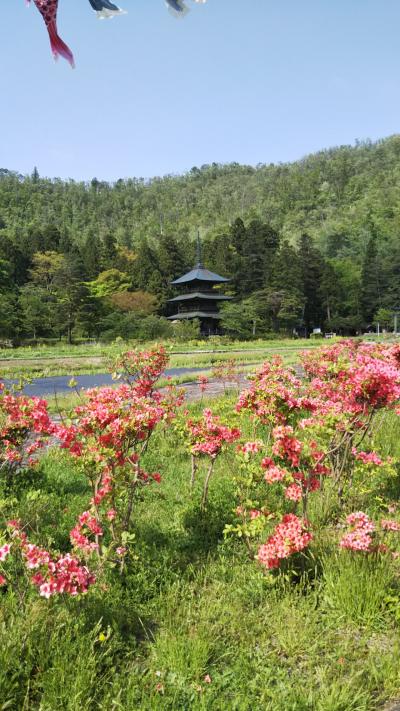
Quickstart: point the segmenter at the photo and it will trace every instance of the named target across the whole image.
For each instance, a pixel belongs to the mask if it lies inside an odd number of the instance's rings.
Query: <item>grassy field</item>
[[[330,505],[329,496],[314,498],[311,516],[317,529],[315,541],[305,559],[302,574],[265,575],[257,564],[249,560],[242,542],[224,538],[223,527],[232,520],[235,503],[231,474],[234,459],[228,454],[218,463],[206,512],[199,510],[200,486],[189,496],[190,460],[178,433],[174,429],[159,433],[146,462],[148,470],[161,469],[163,484],[146,489],[138,506],[135,526],[137,559],[124,579],[115,575],[80,599],[46,601],[34,595],[21,606],[17,596],[4,595],[0,610],[0,710],[76,711],[121,710],[266,711],[368,711],[381,708],[385,700],[400,694],[400,589],[396,567],[340,551],[317,533]],[[88,498],[85,480],[66,455],[56,448],[45,454],[37,474],[0,499],[0,528],[16,505],[33,532],[41,530],[42,542],[64,551],[68,545],[68,533]],[[400,495],[400,475],[388,482],[375,480],[366,492],[354,490],[352,504],[374,513],[386,486],[395,500]],[[385,453],[400,457],[398,422],[390,417],[376,430],[375,441]],[[233,398],[229,395],[212,404],[222,413],[232,412]],[[205,403],[189,404],[190,413],[197,414]]]
[[[4,377],[38,377],[64,375],[92,374],[106,372],[113,360],[124,350],[138,348],[138,343],[120,343],[106,346],[101,344],[69,346],[65,345],[56,346],[24,347],[0,351],[0,374]],[[239,363],[256,364],[273,355],[280,355],[288,364],[296,361],[301,350],[318,346],[321,342],[317,340],[281,340],[238,342],[216,342],[211,339],[208,341],[200,341],[189,344],[166,344],[170,354],[170,367],[199,367],[210,368],[213,364],[233,359]],[[140,349],[150,348],[154,343],[140,344]]]

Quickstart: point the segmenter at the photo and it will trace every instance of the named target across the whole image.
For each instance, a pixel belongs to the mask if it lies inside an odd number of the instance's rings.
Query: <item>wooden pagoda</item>
[[[219,311],[220,304],[233,298],[218,291],[213,287],[221,285],[230,281],[230,280],[206,269],[202,263],[201,256],[201,247],[199,237],[197,243],[197,262],[191,271],[171,282],[171,285],[178,287],[182,293],[168,301],[174,308],[174,314],[168,317],[170,321],[179,320],[186,320],[199,319],[201,335],[206,336],[220,334],[219,321],[221,317]]]

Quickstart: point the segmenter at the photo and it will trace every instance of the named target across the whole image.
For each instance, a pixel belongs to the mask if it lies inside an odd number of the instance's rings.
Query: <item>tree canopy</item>
[[[209,268],[231,279],[228,288],[236,300],[226,311],[230,331],[233,326],[233,307],[240,303],[248,316],[250,333],[301,328],[308,332],[317,327],[348,333],[376,324],[376,314],[391,312],[400,305],[400,135],[373,143],[369,141],[322,151],[290,164],[244,166],[236,163],[203,165],[179,176],[169,175],[148,180],[139,178],[121,179],[112,184],[94,178],[89,183],[42,178],[36,170],[28,177],[4,169],[0,170],[0,294],[6,313],[0,321],[0,337],[37,337],[93,333],[101,334],[114,313],[125,319],[161,318],[167,314],[167,300],[174,294],[169,282],[194,264],[197,229],[203,237],[203,260]],[[140,295],[135,297],[123,296],[124,292]],[[244,329],[238,322],[238,334]],[[151,315],[157,307],[158,317]]]

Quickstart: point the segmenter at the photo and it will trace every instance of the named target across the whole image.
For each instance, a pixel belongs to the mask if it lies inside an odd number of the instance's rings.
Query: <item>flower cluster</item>
[[[364,512],[359,511],[351,514],[346,518],[346,522],[352,528],[349,532],[343,536],[340,542],[340,547],[355,551],[371,551],[373,540],[371,535],[375,529],[375,525]]]
[[[371,464],[377,466],[381,466],[383,463],[383,461],[379,455],[375,452],[371,452],[357,451],[357,449],[353,447],[352,452],[356,460],[363,462],[365,464]]]
[[[400,522],[390,519],[381,519],[380,524],[380,533],[377,525],[363,512],[359,511],[351,514],[346,518],[346,522],[350,527],[350,531],[343,536],[340,542],[341,547],[349,550],[373,553],[379,552],[386,553],[391,552],[393,557],[397,557],[398,553],[390,549],[390,534],[400,532]]]
[[[278,423],[285,424],[292,413],[296,411],[313,411],[316,403],[304,391],[304,387],[300,380],[296,377],[292,369],[283,367],[281,359],[277,357],[270,362],[265,362],[260,370],[252,378],[252,384],[249,390],[242,392],[237,403],[238,412],[245,410],[249,411],[252,417],[263,424],[274,426]]]
[[[99,543],[90,541],[89,535],[94,535],[96,538],[103,535],[103,530],[99,523],[98,518],[87,510],[79,516],[77,525],[70,531],[70,537],[72,545],[83,550],[87,553],[89,553],[99,548]]]
[[[294,427],[279,425],[272,430],[272,437],[273,441],[272,453],[276,458],[264,457],[261,462],[261,466],[264,471],[264,479],[269,484],[283,483],[284,487],[284,494],[286,499],[295,502],[303,500],[304,505],[308,492],[313,492],[320,488],[320,478],[330,473],[329,468],[322,463],[324,459],[324,453],[318,449],[316,443],[312,440],[306,445],[295,436]]]
[[[114,370],[118,377],[124,378],[127,382],[133,386],[137,394],[141,396],[146,396],[150,394],[161,375],[165,370],[169,359],[164,346],[158,345],[148,351],[128,351],[120,355],[114,365]]]
[[[382,519],[380,523],[382,529],[387,531],[398,532],[400,531],[400,524],[398,521],[387,519]]]
[[[34,464],[34,459],[32,455],[44,445],[46,438],[54,433],[54,426],[50,419],[46,401],[36,397],[32,398],[7,392],[2,382],[0,384],[0,466],[15,467],[21,467],[25,464]]]
[[[152,432],[157,424],[164,418],[165,412],[162,402],[158,399],[140,396],[125,383],[116,388],[107,387],[87,391],[84,404],[77,407],[74,412],[74,421],[72,425],[58,427],[57,432],[63,447],[67,448],[74,455],[90,454],[93,460],[110,464],[125,465],[129,459],[131,450],[136,443],[145,441]]]
[[[268,538],[267,542],[259,547],[257,557],[260,563],[269,569],[278,568],[282,560],[306,548],[312,539],[312,535],[309,530],[309,525],[307,521],[299,518],[293,514],[286,514],[275,528],[273,534]]]
[[[225,446],[231,444],[239,439],[241,435],[241,431],[237,428],[231,428],[225,425],[221,424],[219,416],[213,416],[211,409],[204,409],[202,417],[196,420],[188,420],[185,427],[188,445],[192,460],[191,487],[193,489],[198,469],[198,460],[200,455],[205,455],[209,460],[208,470],[204,482],[202,501],[203,509],[207,500],[209,483],[213,472],[215,463],[217,458],[221,453]]]
[[[364,417],[374,410],[392,406],[400,399],[400,375],[397,346],[391,347],[344,341],[335,345],[311,354],[303,354],[302,358],[304,369],[311,379],[310,386],[329,407],[337,411],[354,413]]]
[[[230,428],[220,423],[220,418],[213,415],[211,409],[204,409],[202,418],[196,421],[192,420],[188,420],[187,425],[187,429],[189,433],[189,441],[191,453],[196,456],[202,454],[215,458],[221,451],[224,445],[234,443],[241,435],[241,431],[237,428]]]
[[[86,593],[91,585],[95,583],[96,578],[76,557],[69,554],[65,554],[55,558],[46,550],[30,542],[22,529],[18,521],[9,521],[8,528],[12,542],[2,547],[3,555],[0,560],[4,560],[5,551],[6,549],[6,557],[11,553],[20,553],[33,585],[37,587],[41,596],[47,599],[57,594],[64,594],[75,596]],[[1,576],[0,584],[6,584],[5,576]]]
[[[203,375],[199,375],[197,381],[199,385],[201,393],[203,393],[206,391],[209,384],[209,380],[207,376]]]

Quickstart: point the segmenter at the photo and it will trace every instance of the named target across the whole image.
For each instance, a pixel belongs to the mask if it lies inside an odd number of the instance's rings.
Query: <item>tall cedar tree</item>
[[[259,220],[252,220],[246,229],[241,219],[237,219],[232,226],[232,242],[238,256],[234,281],[235,292],[240,296],[245,297],[269,284],[272,274],[274,258],[279,244],[279,235],[273,228]]]
[[[101,247],[101,243],[98,237],[93,233],[89,233],[80,251],[82,260],[85,266],[86,273],[89,280],[94,280],[101,271],[102,270]]]
[[[232,279],[235,274],[235,265],[238,257],[232,243],[231,235],[227,234],[218,234],[212,239],[207,240],[204,245],[204,262],[210,270],[215,272],[227,278]]]
[[[304,326],[308,335],[315,328],[321,328],[323,323],[324,317],[320,287],[323,273],[323,258],[319,251],[315,247],[312,239],[308,234],[304,233],[300,238],[298,251],[300,267],[302,289],[302,293],[304,298],[304,311],[303,318]]]
[[[271,286],[277,290],[282,290],[292,294],[302,295],[302,279],[301,266],[299,256],[295,248],[288,243],[288,241],[284,240],[276,254],[273,271],[271,278]]]
[[[163,281],[159,263],[158,256],[155,251],[144,238],[136,249],[137,258],[132,265],[133,290],[140,290],[155,294],[160,300],[163,296]]]
[[[174,289],[171,286],[170,282],[185,272],[191,265],[189,265],[183,249],[175,237],[170,234],[161,234],[158,239],[158,259],[159,269],[161,276],[161,291],[158,295],[161,305],[165,308],[168,299],[175,295]]]
[[[383,267],[384,279],[385,293],[384,306],[392,311],[400,311],[400,244],[396,243],[390,253],[385,257],[385,261]]]
[[[363,263],[361,277],[361,290],[360,299],[362,316],[367,327],[371,324],[376,313],[381,305],[381,289],[380,285],[381,273],[381,266],[377,246],[377,237],[374,233],[368,241]]]

